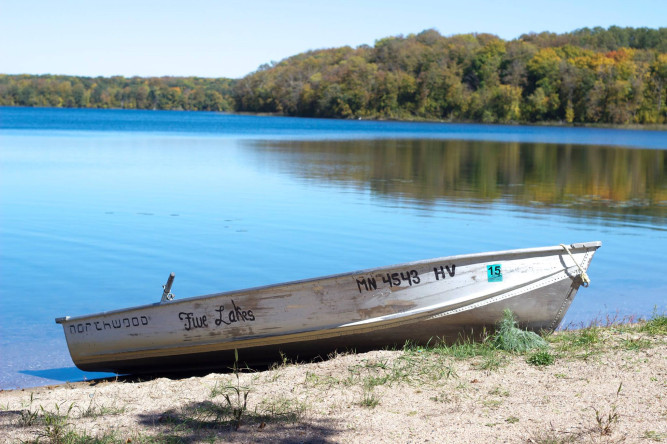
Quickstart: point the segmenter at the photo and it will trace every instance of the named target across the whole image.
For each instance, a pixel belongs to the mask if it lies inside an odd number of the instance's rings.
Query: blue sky
[[[267,62],[279,60],[306,50],[348,45],[373,44],[377,39],[394,35],[416,33],[433,27],[444,35],[475,32],[487,32],[511,40],[524,33],[547,31],[562,33],[583,27],[608,26],[667,27],[667,0],[468,0],[403,0],[337,1],[199,0],[177,1],[132,0],[99,1],[93,0],[0,0],[0,73],[59,74],[94,76],[163,76],[241,77]]]

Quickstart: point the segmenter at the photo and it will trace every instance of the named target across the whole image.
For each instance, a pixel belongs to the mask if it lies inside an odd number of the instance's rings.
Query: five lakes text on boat
[[[170,276],[160,302],[148,305],[84,316],[59,318],[55,321],[62,324],[73,362],[82,370],[137,374],[225,368],[235,361],[235,348],[242,364],[267,364],[280,360],[281,353],[300,358],[323,356],[336,349],[352,349],[360,351],[389,346],[401,346],[407,341],[424,344],[435,339],[453,341],[467,333],[492,328],[507,308],[513,311],[523,327],[534,331],[553,330],[557,328],[580,287],[588,285],[587,269],[601,241],[566,245],[453,256],[255,288],[173,300],[170,291],[174,276]]]

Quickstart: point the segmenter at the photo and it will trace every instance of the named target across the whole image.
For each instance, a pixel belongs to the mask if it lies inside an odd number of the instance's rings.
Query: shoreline
[[[646,322],[560,331],[547,337],[548,349],[514,354],[493,348],[489,342],[460,344],[448,347],[407,347],[402,350],[382,350],[359,354],[339,354],[320,362],[295,364],[284,362],[266,371],[218,373],[178,379],[112,378],[14,390],[0,391],[0,438],[5,442],[148,442],[377,442],[438,441],[459,442],[656,442],[667,439],[667,321],[663,315]]]
[[[414,123],[440,123],[474,125],[507,126],[543,127],[564,128],[587,128],[610,129],[645,131],[667,131],[667,123],[637,124],[585,123],[569,123],[562,121],[540,121],[536,122],[524,121],[489,122],[462,120],[438,119],[421,118],[416,116],[401,118],[375,117],[353,117],[349,118],[341,117],[294,116],[281,113],[265,112],[230,111],[217,111],[174,109],[165,110],[142,108],[127,108],[75,107],[26,106],[7,105],[1,107],[14,108],[24,108],[29,109],[33,108],[52,109],[85,110],[146,111],[154,111],[198,113],[215,113],[245,116],[270,117],[280,117],[304,119],[383,122]]]

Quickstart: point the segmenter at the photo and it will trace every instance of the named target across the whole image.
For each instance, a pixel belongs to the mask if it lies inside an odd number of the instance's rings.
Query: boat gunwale
[[[153,303],[84,315],[76,316],[67,316],[56,318],[55,322],[63,325],[70,322],[74,322],[92,318],[111,315],[149,308],[187,303],[196,300],[212,299],[223,296],[261,291],[273,288],[306,284],[319,281],[342,278],[362,274],[370,274],[389,269],[423,265],[430,263],[468,259],[480,259],[485,257],[504,256],[516,256],[524,254],[556,252],[560,251],[564,253],[562,245],[554,246],[527,248],[447,256],[420,260],[347,272],[273,284],[189,297],[176,300],[160,301]],[[602,241],[591,241],[593,242],[573,243],[568,247],[573,250],[595,248],[601,247]]]

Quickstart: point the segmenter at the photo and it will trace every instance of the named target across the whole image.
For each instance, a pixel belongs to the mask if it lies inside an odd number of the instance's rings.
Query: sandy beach
[[[494,349],[489,343],[430,348],[408,347],[402,350],[385,350],[359,354],[338,354],[320,362],[296,364],[285,362],[269,370],[220,373],[179,379],[105,380],[0,392],[0,442],[192,443],[197,442],[420,442],[480,443],[497,442],[557,443],[574,442],[667,442],[667,330],[664,317],[645,323],[564,331],[548,337],[549,347],[543,352],[511,353]]]

